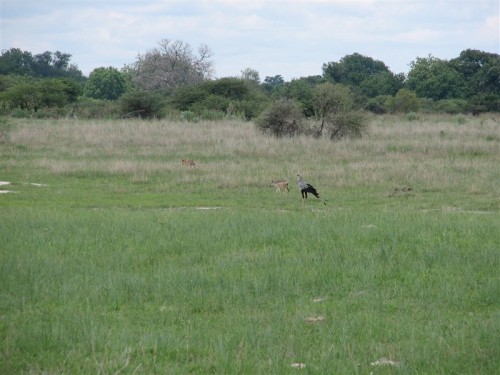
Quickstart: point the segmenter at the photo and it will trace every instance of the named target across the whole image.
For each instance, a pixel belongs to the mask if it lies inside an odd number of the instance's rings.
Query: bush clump
[[[303,129],[304,116],[300,107],[296,102],[288,99],[278,99],[269,105],[258,118],[256,122],[257,128],[264,133],[273,135],[277,137],[290,137],[299,135]]]

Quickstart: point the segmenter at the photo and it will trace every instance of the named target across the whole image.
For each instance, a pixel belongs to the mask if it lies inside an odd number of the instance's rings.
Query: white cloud
[[[499,42],[500,38],[500,18],[497,14],[492,16],[485,17],[484,23],[480,26],[477,34],[477,38],[480,39],[491,41],[492,44],[496,42],[499,49],[495,52],[500,53],[500,48]]]
[[[266,0],[230,0],[154,1],[82,0],[75,2],[56,0],[24,0],[2,0],[0,49],[16,47],[35,53],[58,50],[72,54],[72,60],[86,75],[99,66],[114,66],[118,68],[134,62],[137,54],[153,49],[162,38],[184,40],[196,50],[200,44],[207,44],[213,51],[217,76],[239,75],[241,70],[248,67],[258,70],[262,79],[266,76],[280,74],[287,79],[321,73],[322,63],[337,61],[345,55],[358,52],[382,61],[395,72],[407,71],[409,63],[419,56],[424,57],[431,53],[438,58],[454,58],[464,49],[472,48],[498,53],[499,27],[498,0],[454,0]]]

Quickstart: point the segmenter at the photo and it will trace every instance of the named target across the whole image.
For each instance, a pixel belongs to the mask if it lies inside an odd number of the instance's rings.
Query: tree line
[[[137,56],[136,61],[119,69],[112,67],[98,67],[86,77],[71,60],[71,55],[57,51],[36,54],[16,48],[0,51],[0,114],[12,116],[49,117],[74,116],[95,118],[110,117],[172,118],[189,120],[234,117],[259,120],[262,130],[278,135],[286,129],[285,134],[295,133],[304,119],[316,119],[312,135],[320,135],[329,128],[331,138],[346,131],[331,126],[332,122],[343,123],[339,119],[349,113],[355,117],[364,110],[378,114],[387,113],[429,111],[456,113],[500,112],[500,55],[472,49],[463,50],[456,59],[444,60],[433,56],[419,57],[411,62],[408,74],[391,72],[384,62],[356,53],[345,56],[338,61],[323,63],[321,75],[303,77],[285,81],[281,75],[267,76],[262,80],[256,70],[246,67],[238,77],[214,78],[214,65],[210,48],[202,44],[195,52],[188,43],[166,39],[159,42],[157,47]],[[276,112],[293,116],[273,129],[268,129],[263,117],[272,118],[272,105]]]

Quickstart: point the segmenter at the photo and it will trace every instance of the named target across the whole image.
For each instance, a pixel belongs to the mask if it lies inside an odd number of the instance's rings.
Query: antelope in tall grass
[[[186,166],[193,167],[197,164],[192,160],[186,159],[182,159],[181,162],[183,166]]]
[[[276,188],[276,192],[285,192],[285,191],[289,192],[288,181],[284,180],[272,180],[270,187],[274,187]]]

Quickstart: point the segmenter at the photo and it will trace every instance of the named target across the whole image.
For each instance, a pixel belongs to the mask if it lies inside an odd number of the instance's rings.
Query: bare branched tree
[[[138,55],[136,62],[128,67],[131,77],[133,83],[142,89],[152,91],[160,91],[178,87],[184,85],[197,83],[212,77],[213,73],[213,63],[210,59],[212,53],[207,45],[201,45],[198,50],[198,55],[193,54],[192,50],[189,44],[182,41],[172,41],[168,39],[164,39],[159,43],[159,47],[147,52],[143,55]]]

